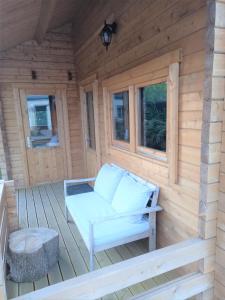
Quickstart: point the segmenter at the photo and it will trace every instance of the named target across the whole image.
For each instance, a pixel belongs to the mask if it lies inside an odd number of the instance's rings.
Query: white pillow
[[[102,197],[106,200],[111,203],[115,192],[118,185],[121,179],[125,172],[123,169],[117,168],[108,164],[104,164],[98,173],[95,183],[94,187],[94,191],[96,192]]]
[[[141,183],[137,181],[130,176],[128,175],[124,175],[121,180],[120,182],[113,198],[112,204],[112,208],[118,213],[122,213],[132,211],[136,211],[145,208],[151,195],[153,190],[147,185]],[[141,220],[142,216],[143,215],[139,215],[135,216],[131,216],[130,219],[133,222],[137,222]]]

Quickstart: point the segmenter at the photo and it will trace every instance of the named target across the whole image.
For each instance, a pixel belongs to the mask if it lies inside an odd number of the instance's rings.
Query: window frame
[[[101,165],[101,153],[100,149],[101,149],[100,131],[99,108],[99,83],[97,77],[95,73],[79,81],[78,85],[79,87],[79,97],[81,117],[81,140],[85,170],[86,174],[89,174],[89,171],[94,170],[97,172]],[[87,114],[85,113],[86,109],[85,105],[86,101],[85,93],[92,90],[93,94],[94,115],[95,129],[95,150],[89,147],[88,146],[86,140],[86,130],[87,126],[86,119]],[[96,160],[92,165],[92,162],[89,167],[87,162],[89,155],[95,156]]]
[[[130,151],[131,139],[131,134],[130,125],[131,121],[130,102],[130,91],[129,86],[125,86],[125,87],[110,89],[108,95],[108,104],[109,108],[108,108],[109,124],[108,129],[109,127],[110,140],[110,144],[114,147]],[[129,141],[124,141],[118,140],[114,138],[114,129],[113,110],[113,95],[117,93],[120,93],[128,91],[128,97],[129,113],[129,117],[128,115],[129,121]]]
[[[180,73],[180,64],[182,61],[182,49],[177,49],[152,59],[144,63],[113,76],[102,81],[104,106],[105,142],[106,155],[120,156],[120,152],[131,157],[147,160],[154,164],[165,166],[168,170],[168,183],[171,185],[177,185],[178,179],[178,141],[179,137],[178,124],[179,87]],[[152,84],[167,81],[167,139],[166,141],[167,145],[166,152],[161,151],[145,147],[141,148],[138,144],[137,135],[137,107],[137,94],[138,96],[137,86],[142,87],[150,83]],[[129,85],[130,121],[130,144],[128,149],[118,147],[112,143],[111,134],[111,122],[109,122],[109,98],[110,100],[109,94],[112,89],[122,90]]]
[[[87,102],[86,95],[88,92],[92,92],[93,94],[93,101],[95,101],[94,100],[95,94],[94,88],[92,83],[88,83],[88,84],[83,85],[85,86],[80,85],[80,98],[82,121],[82,132],[83,138],[82,136],[83,142],[83,148],[84,152],[88,151],[94,153],[96,153],[97,149],[96,148],[97,147],[96,142],[96,127],[95,129],[95,149],[94,149],[90,147],[88,142],[87,139],[88,131],[87,133],[88,128],[87,111]],[[95,114],[95,106],[93,102],[94,116]],[[94,122],[95,126],[97,125]]]
[[[61,101],[61,96],[59,92],[56,90],[50,89],[48,90],[53,92],[51,93],[46,93],[46,91],[44,88],[39,91],[35,89],[25,89],[23,94],[24,100],[25,98],[25,103],[21,104],[25,107],[24,108],[27,113],[27,122],[24,122],[24,126],[26,127],[27,132],[29,132],[27,144],[27,147],[34,150],[35,149],[52,149],[57,148],[62,146],[62,140],[61,142],[60,132],[61,130],[59,126],[59,120]],[[57,142],[50,146],[48,141],[45,145],[38,145],[34,146],[32,143],[41,141],[41,140],[40,136],[35,139],[35,138],[32,134],[32,126],[30,117],[30,113],[28,105],[28,98],[31,96],[47,96],[50,104],[49,96],[53,96],[55,100],[56,125],[57,123]],[[49,105],[50,115],[50,119],[52,117],[52,113],[50,107]],[[35,106],[35,118],[36,116],[36,107],[38,107],[39,106]],[[35,127],[41,127],[39,126],[35,125],[37,126]],[[51,139],[53,136],[52,134]],[[52,124],[52,118],[51,122]],[[45,105],[40,105],[43,106]]]
[[[135,96],[136,100],[135,111],[136,126],[135,139],[135,147],[136,153],[144,156],[148,156],[152,158],[158,159],[166,162],[168,159],[168,149],[169,135],[168,137],[169,131],[168,121],[169,115],[168,113],[169,109],[169,92],[168,94],[169,87],[169,83],[168,76],[164,77],[163,77],[141,83],[135,84]],[[167,86],[167,98],[166,107],[167,105],[166,112],[166,151],[162,151],[152,148],[147,147],[140,145],[141,128],[140,111],[140,102],[139,89],[147,86],[156,84],[166,82]]]
[[[96,139],[95,116],[94,98],[94,93],[93,88],[89,87],[85,89],[84,88],[84,93],[85,101],[84,105],[85,109],[85,113],[86,131],[86,140],[87,146],[90,151],[92,151],[96,152]],[[90,136],[89,125],[88,110],[87,99],[87,95],[88,93],[92,93],[92,104],[94,119],[93,117],[94,125],[94,147],[91,147],[90,144]]]

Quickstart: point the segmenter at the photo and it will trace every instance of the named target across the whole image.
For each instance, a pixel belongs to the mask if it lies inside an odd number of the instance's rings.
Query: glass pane
[[[113,105],[113,133],[114,139],[117,140],[122,141],[129,142],[129,92],[127,91],[123,91],[125,92],[121,92],[113,94],[113,99],[112,97]]]
[[[30,146],[33,148],[54,147],[59,145],[58,134],[57,122],[56,103],[55,96],[49,95],[29,95],[27,98],[27,102],[28,114],[30,130],[30,137],[28,137],[30,140]]]
[[[166,151],[166,122],[167,100],[167,86],[166,82],[150,85],[139,89],[140,97],[140,145],[146,147],[151,148],[162,151]]]
[[[95,127],[94,114],[93,97],[93,92],[87,92],[86,95],[86,99],[87,117],[87,130],[88,136],[87,138],[88,146],[93,149],[96,149],[95,136]]]

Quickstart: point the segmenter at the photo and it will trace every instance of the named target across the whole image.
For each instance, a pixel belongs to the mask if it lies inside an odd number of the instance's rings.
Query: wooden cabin
[[[1,199],[0,207],[1,249],[0,298],[37,299],[189,299],[225,299],[225,59],[225,0],[130,0],[126,1],[120,0],[66,0],[0,0],[0,166],[2,181],[0,185]],[[159,204],[164,209],[157,215],[157,250],[148,253],[145,241],[131,243],[96,255],[97,271],[88,272],[85,251],[75,225],[66,223],[63,208],[63,180],[95,176],[101,166],[107,162],[114,163],[159,186],[160,190]],[[43,226],[54,228],[60,232],[60,259],[58,264],[47,276],[36,282],[18,284],[5,278],[5,261],[9,231],[29,227]],[[153,87],[163,97],[158,106],[162,110],[157,122],[165,124],[159,128],[158,123],[148,124],[144,121],[145,109],[143,105],[145,88]],[[109,24],[116,23],[117,27],[107,51],[99,36],[105,22]],[[150,126],[153,139],[146,135],[146,126]]]

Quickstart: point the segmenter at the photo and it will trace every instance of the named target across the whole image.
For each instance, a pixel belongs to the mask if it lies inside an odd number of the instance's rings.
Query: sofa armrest
[[[90,178],[88,178],[76,179],[68,180],[64,180],[64,194],[65,198],[67,195],[67,188],[68,184],[72,184],[71,183],[79,185],[77,184],[79,184],[91,182],[93,182],[97,179],[94,177]]]
[[[90,224],[94,225],[102,223],[109,221],[114,220],[131,216],[141,215],[155,213],[162,210],[163,209],[159,206],[157,206],[153,208],[152,207],[141,209],[142,210],[133,211],[125,213],[118,213],[114,215],[100,218],[98,218],[94,220],[89,221],[90,223]]]

